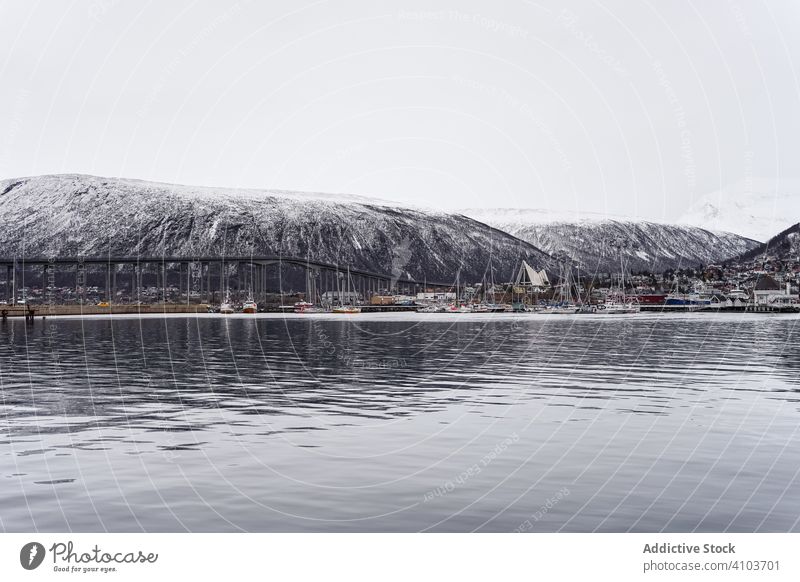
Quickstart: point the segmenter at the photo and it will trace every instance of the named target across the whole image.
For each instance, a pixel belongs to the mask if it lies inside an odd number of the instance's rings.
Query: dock
[[[641,305],[639,309],[643,312],[670,313],[800,313],[800,306],[781,306],[757,305],[749,304],[751,305],[731,306],[710,306],[688,305]]]
[[[50,305],[46,304],[28,305],[0,305],[0,319],[4,320],[10,317],[23,317],[28,320],[32,320],[37,317],[58,316],[71,316],[113,314],[142,314],[153,313],[157,314],[184,313],[206,313],[210,307],[206,304],[121,304],[104,307],[96,305]]]

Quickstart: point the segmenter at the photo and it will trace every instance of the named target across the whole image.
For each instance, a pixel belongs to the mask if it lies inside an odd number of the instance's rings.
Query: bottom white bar
[[[192,579],[245,580],[407,580],[580,580],[798,580],[798,550],[799,534],[5,534],[0,535],[0,580],[188,580]]]

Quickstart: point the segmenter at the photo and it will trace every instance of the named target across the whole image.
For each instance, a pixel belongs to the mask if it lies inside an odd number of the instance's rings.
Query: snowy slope
[[[800,223],[797,223],[784,230],[764,243],[738,257],[739,260],[748,261],[766,255],[777,257],[782,260],[796,260],[800,255]]]
[[[550,258],[532,245],[463,216],[410,208],[394,207],[357,197],[276,191],[238,190],[171,185],[134,180],[104,178],[80,175],[52,175],[1,181],[0,186],[0,256],[205,256],[277,255],[299,257],[402,277],[451,282],[460,270],[461,281],[480,281],[491,264],[498,278],[510,279],[523,258],[538,267],[548,267]]]
[[[795,180],[783,180],[779,183],[768,179],[753,179],[731,185],[719,191],[706,195],[693,204],[681,218],[679,222],[710,229],[734,232],[761,241],[766,241],[776,233],[782,231],[800,220],[800,182]]]
[[[591,272],[619,272],[621,253],[628,269],[632,271],[657,271],[689,267],[721,261],[740,254],[756,246],[758,242],[731,233],[715,232],[693,227],[587,214],[575,215],[528,209],[478,209],[465,211],[468,216],[491,225],[526,241],[551,254],[563,252],[581,263],[584,269]]]

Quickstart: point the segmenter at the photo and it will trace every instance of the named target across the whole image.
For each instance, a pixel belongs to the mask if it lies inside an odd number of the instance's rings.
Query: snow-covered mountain
[[[512,278],[522,258],[541,269],[551,265],[550,258],[534,246],[467,217],[413,208],[396,207],[358,197],[277,191],[240,190],[172,185],[134,180],[75,175],[50,175],[0,181],[0,256],[223,256],[278,255],[297,257],[420,280],[451,282],[459,272],[461,281],[480,281],[491,266],[499,280]]]
[[[716,192],[708,194],[697,200],[678,221],[708,229],[732,232],[761,241],[766,241],[776,233],[787,228],[800,220],[800,180],[783,180],[779,182],[769,179],[754,178],[738,182]]]
[[[714,232],[694,227],[588,214],[574,215],[529,209],[477,209],[465,211],[466,215],[516,236],[551,254],[564,253],[580,263],[583,269],[589,272],[618,272],[620,268],[620,254],[624,257],[625,266],[632,271],[659,271],[689,267],[721,261],[741,254],[758,245],[757,241],[726,232]]]
[[[775,236],[770,238],[766,243],[759,245],[740,256],[738,260],[751,260],[763,255],[775,256],[782,260],[790,259],[795,261],[800,254],[800,223],[797,223],[784,230]]]

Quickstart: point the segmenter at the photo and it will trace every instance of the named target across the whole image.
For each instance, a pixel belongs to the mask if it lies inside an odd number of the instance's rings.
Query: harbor
[[[117,304],[108,306],[90,305],[32,305],[0,306],[0,322],[12,318],[23,318],[29,321],[51,317],[78,316],[146,315],[213,314],[224,316],[238,313],[249,314],[240,307],[226,313],[221,313],[219,307],[206,304]],[[488,310],[480,304],[466,305],[447,304],[434,309],[424,305],[370,305],[358,306],[344,313],[354,314],[399,313],[478,314],[557,315],[602,315],[605,311],[589,305],[568,313],[558,307],[544,305],[539,307],[501,306]],[[652,305],[643,304],[629,310],[625,314],[645,313],[654,314],[687,313],[707,314],[742,313],[762,314],[771,313],[800,313],[800,305],[770,306],[753,304],[734,306],[688,306]],[[338,312],[334,309],[318,309],[314,310],[298,308],[292,305],[261,308],[251,313],[298,314],[310,317],[316,314],[331,314]]]
[[[439,313],[515,313],[578,316],[588,314],[621,316],[639,313],[799,313],[798,263],[771,263],[767,257],[737,270],[728,270],[712,265],[703,269],[661,274],[630,274],[621,260],[618,273],[586,275],[568,259],[560,258],[557,272],[533,267],[523,259],[511,281],[497,283],[490,278],[475,282],[432,283],[355,270],[345,266],[318,263],[289,258],[230,258],[224,261],[207,257],[193,261],[172,257],[168,259],[101,259],[71,258],[46,260],[17,258],[0,260],[6,267],[6,277],[0,281],[0,319],[21,317],[31,321],[39,317],[148,314],[249,313],[346,314],[398,312]]]

